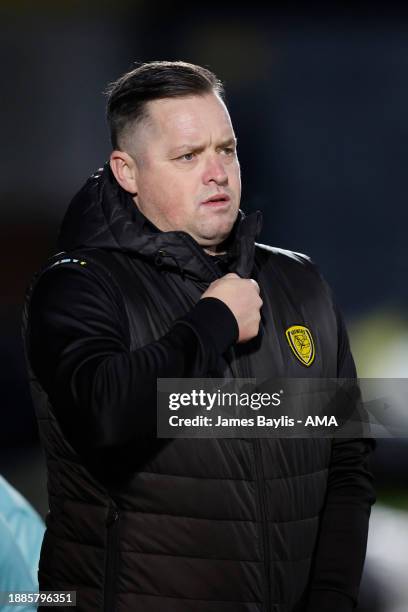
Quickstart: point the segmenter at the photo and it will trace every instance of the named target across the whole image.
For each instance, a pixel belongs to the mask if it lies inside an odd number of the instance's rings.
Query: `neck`
[[[217,250],[217,246],[205,248],[203,250],[208,254],[212,256],[219,255],[223,255],[227,252],[226,251],[223,247],[222,249],[222,245],[218,245],[221,247],[220,250]]]

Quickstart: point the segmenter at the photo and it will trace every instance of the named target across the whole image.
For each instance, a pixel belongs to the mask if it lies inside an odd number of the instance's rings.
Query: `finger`
[[[231,272],[226,274],[221,278],[241,278],[235,273]]]
[[[251,278],[252,279],[248,279],[253,282],[258,292],[259,295],[260,293],[260,289],[259,285],[256,280]]]

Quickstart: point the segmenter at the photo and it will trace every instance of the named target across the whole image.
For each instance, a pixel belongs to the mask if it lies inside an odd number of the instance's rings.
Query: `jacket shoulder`
[[[324,294],[332,300],[331,291],[318,266],[311,257],[303,253],[293,251],[257,243],[255,257],[259,270],[260,276],[266,279],[274,278],[291,290],[297,295],[307,296],[320,295]]]

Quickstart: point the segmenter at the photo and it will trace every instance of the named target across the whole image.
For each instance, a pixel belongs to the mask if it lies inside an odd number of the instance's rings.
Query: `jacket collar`
[[[188,233],[181,231],[161,232],[138,210],[130,194],[121,188],[115,179],[108,163],[105,166],[92,175],[71,202],[62,223],[58,239],[58,249],[67,251],[84,248],[99,248],[118,251],[148,258],[157,265],[178,269],[183,275],[195,277],[202,280],[212,280],[220,275],[217,268],[198,243]],[[231,270],[243,277],[250,276],[254,259],[255,239],[261,230],[262,214],[258,211],[247,216],[240,210],[237,220],[226,243],[231,260]]]

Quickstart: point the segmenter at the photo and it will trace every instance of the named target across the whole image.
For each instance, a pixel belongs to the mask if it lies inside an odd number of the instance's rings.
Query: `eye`
[[[191,152],[190,153],[186,153],[176,159],[183,161],[191,161],[194,159],[195,153]]]
[[[221,150],[223,151],[225,155],[231,156],[235,155],[236,149],[233,147],[225,147]]]

